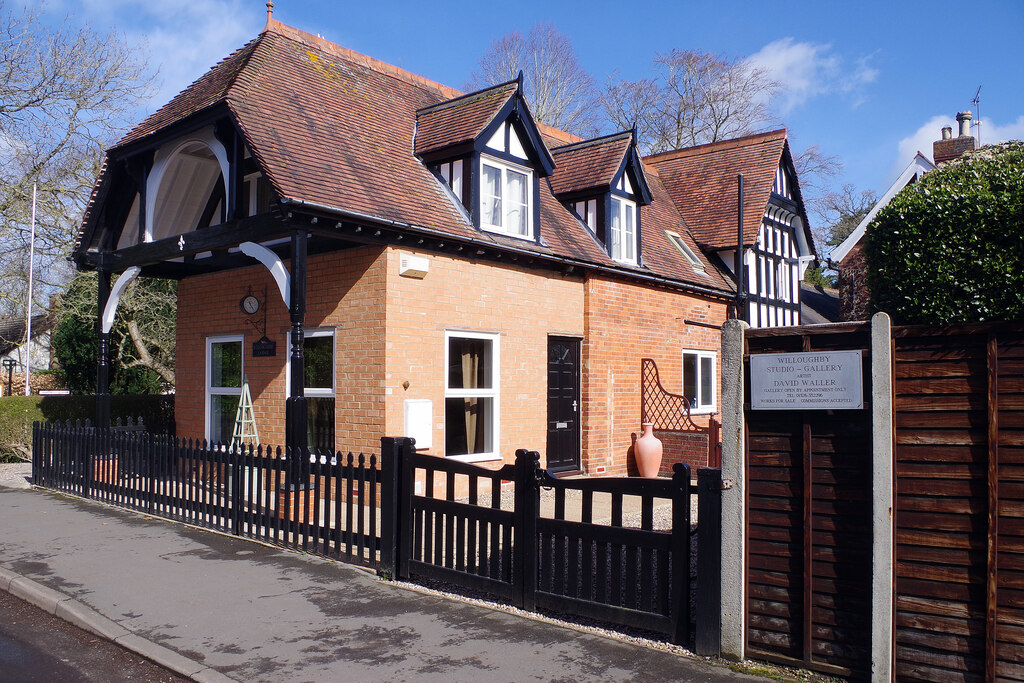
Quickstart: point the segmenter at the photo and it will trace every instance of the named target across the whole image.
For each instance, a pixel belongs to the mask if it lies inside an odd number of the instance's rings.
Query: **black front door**
[[[546,460],[548,469],[555,471],[580,470],[580,426],[579,422],[580,406],[580,375],[579,368],[580,340],[558,337],[549,337],[548,350],[548,426]]]

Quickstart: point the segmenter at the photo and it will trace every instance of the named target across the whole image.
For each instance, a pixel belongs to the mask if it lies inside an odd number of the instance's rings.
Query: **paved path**
[[[281,681],[748,681],[761,680],[679,655],[415,591],[381,581],[359,569],[43,491],[0,487],[0,588],[32,597],[58,612],[96,621],[110,636],[143,650],[152,643],[154,658],[200,680]]]

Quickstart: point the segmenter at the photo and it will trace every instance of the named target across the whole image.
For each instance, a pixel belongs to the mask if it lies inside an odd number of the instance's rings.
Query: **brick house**
[[[829,260],[838,273],[841,320],[865,320],[870,316],[869,305],[871,296],[867,281],[867,266],[863,250],[867,227],[881,209],[887,205],[900,191],[916,182],[924,175],[940,164],[961,157],[964,153],[975,150],[976,140],[970,132],[972,116],[971,111],[962,111],[955,116],[960,129],[958,136],[952,136],[952,126],[942,127],[940,139],[933,142],[933,163],[919,151],[907,166],[849,235],[829,254]]]
[[[635,130],[586,140],[534,123],[519,79],[466,95],[270,19],[260,36],[226,58],[110,148],[74,253],[77,267],[101,272],[101,384],[103,388],[105,337],[120,291],[137,274],[178,279],[176,433],[228,441],[245,380],[262,443],[374,451],[382,435],[409,435],[427,453],[474,462],[510,461],[516,447],[540,450],[548,468],[620,476],[631,470],[631,437],[639,432],[641,358],[654,358],[668,387],[690,396],[694,420],[705,423],[718,409],[720,327],[729,314],[737,288],[717,256],[706,254],[679,211],[692,200],[663,182],[661,169],[639,158]],[[786,145],[782,134],[778,155],[766,171],[770,189]]]

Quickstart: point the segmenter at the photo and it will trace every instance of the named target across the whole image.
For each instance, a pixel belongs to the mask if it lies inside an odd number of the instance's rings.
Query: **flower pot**
[[[643,423],[643,435],[635,441],[634,452],[640,476],[648,478],[658,478],[663,455],[663,445],[660,439],[653,436],[653,423]]]

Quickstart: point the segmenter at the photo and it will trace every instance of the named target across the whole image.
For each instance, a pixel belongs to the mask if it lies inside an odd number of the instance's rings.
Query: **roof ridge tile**
[[[350,62],[363,66],[379,73],[397,78],[413,85],[424,86],[436,89],[446,98],[459,97],[462,93],[458,90],[400,68],[351,49],[339,45],[329,40],[283,23],[271,17],[263,33],[271,32],[292,40],[311,46]]]
[[[764,142],[783,140],[787,137],[787,130],[783,128],[772,131],[751,134],[744,136],[697,145],[681,149],[662,152],[646,156],[645,160],[655,164],[675,159],[704,154],[718,152],[722,150],[751,145]]]

